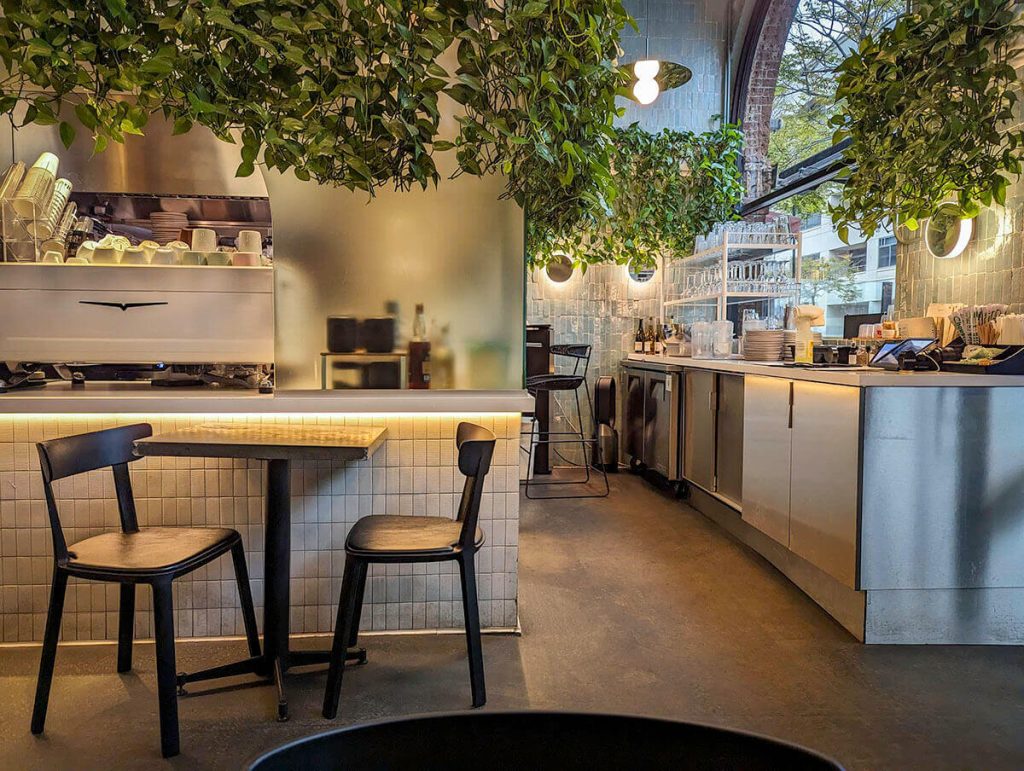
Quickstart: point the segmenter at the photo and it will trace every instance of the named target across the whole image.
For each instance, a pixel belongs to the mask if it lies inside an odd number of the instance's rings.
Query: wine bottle
[[[664,338],[663,327],[660,318],[654,326],[654,353],[661,356],[664,352]]]
[[[637,319],[638,323],[637,330],[635,335],[634,344],[634,353],[640,354],[644,353],[645,334],[642,316]]]

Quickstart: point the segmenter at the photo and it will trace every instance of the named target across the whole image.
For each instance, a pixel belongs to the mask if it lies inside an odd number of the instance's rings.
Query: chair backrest
[[[557,344],[550,347],[551,355],[573,359],[572,375],[582,374],[585,378],[588,370],[592,347],[588,344]],[[582,372],[579,371],[582,364]]]
[[[61,525],[52,486],[53,481],[102,468],[112,468],[121,522],[123,532],[138,532],[138,524],[127,464],[138,459],[133,452],[133,444],[136,440],[153,435],[150,424],[135,424],[126,426],[60,438],[37,444],[54,549],[55,559],[60,563],[67,563],[68,552]]]
[[[489,471],[496,440],[492,432],[478,425],[464,422],[457,427],[456,441],[459,470],[466,478],[458,512],[457,521],[461,522],[460,543],[464,548],[473,548],[479,516],[481,496],[486,475]]]

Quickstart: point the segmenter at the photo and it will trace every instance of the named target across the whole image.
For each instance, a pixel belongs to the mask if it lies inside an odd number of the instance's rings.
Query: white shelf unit
[[[723,319],[727,317],[728,306],[753,302],[770,303],[783,300],[797,303],[799,296],[799,279],[802,268],[802,234],[797,233],[768,242],[730,241],[730,232],[725,232],[721,244],[675,260],[666,260],[664,267],[666,289],[675,285],[685,285],[685,275],[687,271],[702,270],[720,261],[722,279],[720,290],[662,300],[662,316],[671,319],[687,307],[702,308],[714,308],[714,319]],[[788,264],[787,274],[792,279],[791,288],[781,292],[736,290],[729,287],[728,275],[730,262],[759,260]]]

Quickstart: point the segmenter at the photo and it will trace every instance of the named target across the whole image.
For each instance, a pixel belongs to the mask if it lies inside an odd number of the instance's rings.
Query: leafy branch
[[[1008,186],[1024,169],[1024,128],[1014,122],[1014,110],[1019,98],[1013,61],[1021,52],[1019,42],[1024,26],[1018,18],[1014,0],[920,0],[915,11],[875,38],[866,40],[840,65],[836,97],[842,104],[831,122],[836,130],[834,141],[853,140],[845,155],[851,169],[847,174],[842,202],[832,208],[833,221],[844,240],[853,226],[869,237],[887,221],[914,229],[944,202],[954,197],[963,217],[975,217],[983,206],[1005,203]]]

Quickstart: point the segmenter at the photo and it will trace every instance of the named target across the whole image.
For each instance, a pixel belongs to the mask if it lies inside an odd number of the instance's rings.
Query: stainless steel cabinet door
[[[857,570],[860,409],[860,389],[856,388],[795,381],[793,400],[790,549],[850,587],[856,588]]]
[[[731,375],[719,374],[717,387],[718,397],[716,456],[716,474],[717,492],[739,507],[742,501],[743,472],[744,422],[744,377],[740,375]]]
[[[628,368],[624,370],[625,379],[624,402],[624,431],[623,446],[626,454],[638,462],[644,462],[644,395],[645,387],[643,371]]]
[[[674,372],[661,373],[647,372],[645,380],[645,393],[644,412],[645,416],[644,457],[646,465],[672,481],[678,480],[678,434],[679,412],[678,391],[679,374]]]
[[[793,381],[780,378],[747,375],[744,387],[743,502],[742,515],[743,519],[786,547],[790,545],[791,423],[791,405]]]
[[[715,491],[716,437],[716,374],[710,371],[687,369],[685,373],[684,402],[684,477],[707,491]]]

